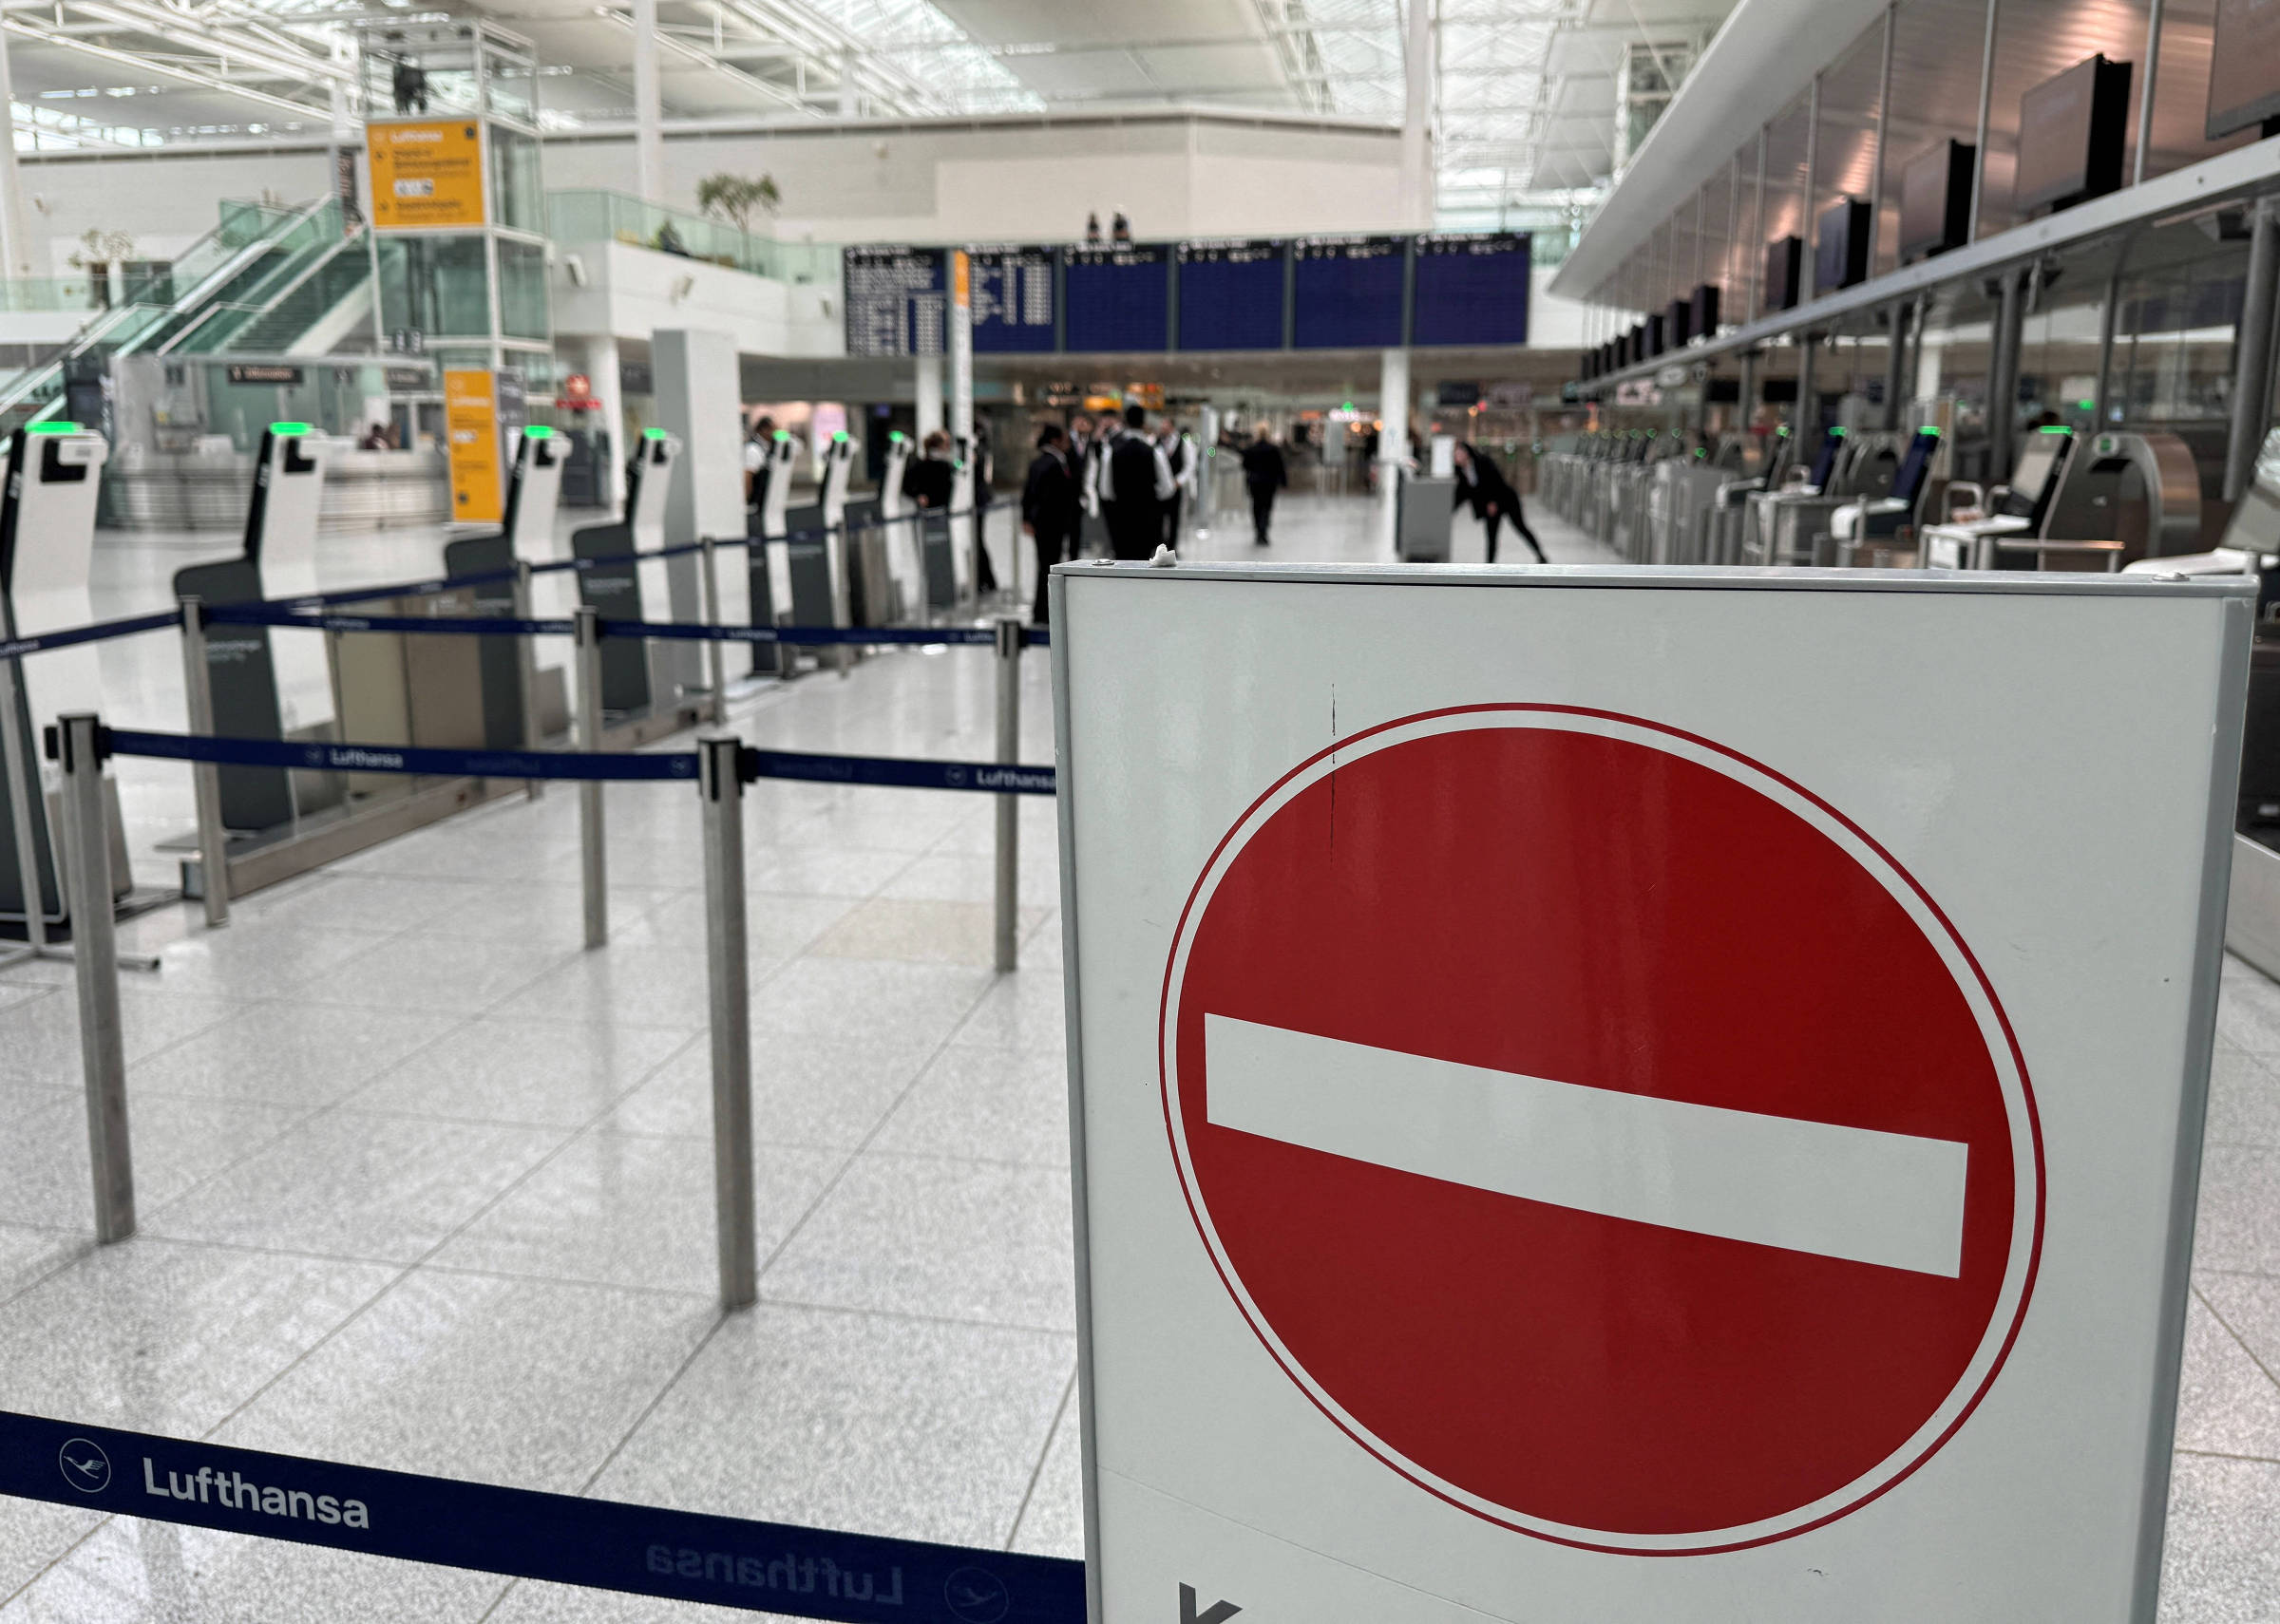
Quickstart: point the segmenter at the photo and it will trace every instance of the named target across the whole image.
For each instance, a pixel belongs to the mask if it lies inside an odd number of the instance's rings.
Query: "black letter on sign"
[[[1181,1624],[1224,1624],[1243,1610],[1239,1606],[1223,1600],[1216,1603],[1206,1611],[1198,1614],[1196,1592],[1192,1586],[1184,1583],[1179,1586],[1181,1608]]]

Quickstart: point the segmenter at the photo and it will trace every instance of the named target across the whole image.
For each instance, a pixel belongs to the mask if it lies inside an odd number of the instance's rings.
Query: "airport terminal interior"
[[[2280,1604],[2280,6],[2255,0],[1199,0],[1124,8],[1002,0],[57,2],[0,16],[0,1622],[802,1618],[946,1624],[2272,1623]]]

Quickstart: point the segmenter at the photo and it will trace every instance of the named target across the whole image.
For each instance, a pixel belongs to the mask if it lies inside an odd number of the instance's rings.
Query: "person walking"
[[[1268,423],[1261,422],[1256,426],[1254,439],[1242,452],[1241,461],[1252,506],[1256,546],[1269,545],[1272,516],[1277,492],[1288,484],[1287,468],[1282,450],[1274,444]]]
[[[1148,561],[1163,538],[1164,504],[1176,488],[1163,450],[1145,434],[1146,411],[1137,403],[1126,406],[1122,424],[1098,457],[1095,489],[1114,557],[1120,560]]]
[[[1540,543],[1524,519],[1518,495],[1509,483],[1494,461],[1467,442],[1458,441],[1454,449],[1454,462],[1457,479],[1453,509],[1469,505],[1485,526],[1488,563],[1496,562],[1499,526],[1508,516],[1538,562],[1548,562]]]
[[[936,514],[946,512],[950,505],[954,490],[955,471],[949,458],[950,437],[943,430],[936,429],[925,436],[922,445],[922,454],[905,464],[902,480],[903,495],[921,508]]]
[[[1168,419],[1159,431],[1157,443],[1172,474],[1175,487],[1165,502],[1164,542],[1177,550],[1182,543],[1182,515],[1184,500],[1193,486],[1192,468],[1195,452],[1192,443]]]
[[[1056,425],[1048,424],[1038,432],[1036,455],[1028,469],[1021,500],[1022,531],[1033,538],[1037,561],[1037,580],[1031,620],[1036,625],[1048,624],[1048,575],[1054,565],[1072,556],[1081,514],[1077,480],[1070,459],[1068,435]]]
[[[749,514],[756,516],[765,504],[771,474],[770,462],[775,423],[771,415],[764,414],[750,424],[744,445],[742,457],[745,479],[746,506]]]

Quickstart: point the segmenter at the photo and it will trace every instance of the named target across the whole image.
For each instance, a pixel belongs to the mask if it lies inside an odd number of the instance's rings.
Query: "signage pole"
[[[580,782],[580,838],[585,946],[590,950],[604,947],[609,939],[604,796],[606,785],[596,779]],[[573,609],[578,702],[579,747],[592,754],[602,749],[604,720],[599,619],[598,611],[586,604]]]
[[[721,625],[719,583],[716,567],[716,545],[712,537],[700,538],[700,582],[704,620],[711,625]],[[725,650],[721,641],[713,640],[707,644],[708,682],[711,693],[709,708],[710,718],[715,726],[725,725],[727,718]]]
[[[125,1092],[125,1067],[111,892],[110,856],[102,767],[102,728],[96,715],[81,712],[60,716],[53,734],[62,769],[75,965],[98,1241],[106,1244],[127,1239],[137,1228]]]
[[[997,796],[995,836],[995,969],[1001,974],[1016,969],[1018,897],[1018,802],[1013,793],[1003,792]],[[1010,766],[1018,761],[1020,693],[1019,663],[1025,624],[1018,614],[999,615],[994,622],[997,684],[996,760]]]
[[[218,767],[209,761],[192,765],[205,922],[210,930],[226,926],[229,919],[229,883],[225,832],[220,807]],[[215,731],[210,669],[201,601],[195,595],[180,598],[183,660],[190,732],[212,737]]]
[[[536,649],[531,637],[520,635],[517,639],[520,673],[522,747],[530,751],[542,747],[542,732],[538,708]],[[530,562],[518,558],[515,563],[516,576],[513,587],[514,614],[520,619],[533,618],[533,577]],[[534,778],[527,781],[526,793],[530,800],[542,798],[543,781]]]
[[[757,1270],[750,1088],[750,993],[743,827],[743,787],[738,739],[714,736],[698,741],[699,786],[702,795],[719,1281],[723,1309],[733,1311],[755,1302]]]

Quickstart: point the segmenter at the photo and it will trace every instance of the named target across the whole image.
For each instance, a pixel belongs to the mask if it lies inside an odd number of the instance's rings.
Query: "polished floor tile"
[[[762,1295],[780,1300],[1054,1331],[1075,1329],[1069,1177],[1059,1170],[874,1153],[858,1158],[761,1279]]]
[[[440,1250],[432,1259],[437,1266],[686,1293],[708,1298],[719,1291],[714,1163],[712,1141],[588,1132],[562,1149]],[[778,1247],[846,1160],[845,1152],[764,1144],[753,1153],[756,1255],[765,1259]]]
[[[995,964],[996,913],[994,902],[897,899],[881,897],[863,901],[808,949],[822,957],[960,965],[988,969]],[[1016,940],[1042,920],[1044,908],[1016,909]]]
[[[875,1142],[878,1149],[916,1154],[1066,1168],[1070,1161],[1067,1067],[1061,1055],[1051,1051],[977,1048],[954,1043],[940,1053],[898,1107]]]
[[[157,1095],[233,1100],[307,1108],[332,1104],[463,1023],[459,1016],[270,1002],[243,1008],[153,1059],[130,1067],[130,1099]]]
[[[1086,1554],[1083,1504],[1081,1426],[1073,1374],[1065,1400],[1014,1534],[1010,1548],[1031,1554],[1082,1559]]]
[[[2251,1281],[2223,1275],[2204,1275],[2199,1293],[2190,1303],[2175,1445],[2177,1448],[2280,1460],[2280,1385],[2242,1339],[2252,1326],[2269,1331],[2280,1328],[2280,1294],[2256,1290],[2261,1286],[2280,1286],[2280,1282]]]
[[[276,1139],[305,1113],[287,1106],[144,1094],[129,1084],[130,1163],[137,1207],[151,1212]],[[86,1107],[83,1096],[61,1090],[47,1109],[21,1118],[0,1136],[0,1220],[93,1228],[94,1217]]]
[[[856,1031],[839,1036],[755,1032],[750,1049],[753,1133],[758,1142],[856,1148],[870,1137],[909,1086],[935,1048],[929,1040]],[[609,1114],[603,1125],[617,1131],[710,1138],[712,1127],[712,1059],[709,1040],[692,1043]]]
[[[421,932],[392,937],[344,962],[297,985],[294,1000],[428,1014],[451,1012],[472,1014],[492,1008],[570,960],[576,948],[530,946],[503,941],[456,939]]]
[[[406,1263],[415,1261],[476,1215],[568,1137],[561,1129],[455,1123],[335,1110],[311,1120],[182,1198],[143,1216],[147,1232],[179,1238],[295,1250],[328,1256]]]
[[[0,1082],[76,1085],[84,1075],[76,996],[67,986],[49,995],[21,1002],[0,1012]],[[124,1052],[130,1065],[220,1023],[247,1005],[230,998],[154,990],[139,978],[122,980],[120,998]]]
[[[754,989],[750,1011],[757,1046],[760,1031],[825,1035],[864,1032],[919,1041],[941,1041],[969,1014],[993,984],[988,971],[958,967],[826,959],[810,956],[795,960]]]
[[[355,1109],[478,1121],[573,1127],[584,1125],[623,1099],[694,1039],[674,1029],[625,1025],[593,1026],[487,1017],[464,1024],[408,1056],[352,1096]]]
[[[614,943],[609,947],[566,958],[494,1007],[491,1012],[504,1018],[596,1026],[618,1023],[673,1029],[686,1034],[709,1024],[709,992],[706,954],[698,950]]]
[[[729,1320],[620,1451],[593,1491],[610,1498],[721,1514],[970,1544],[1002,1546],[1011,1529],[1072,1372],[1074,1341],[1066,1335],[762,1304]]]

